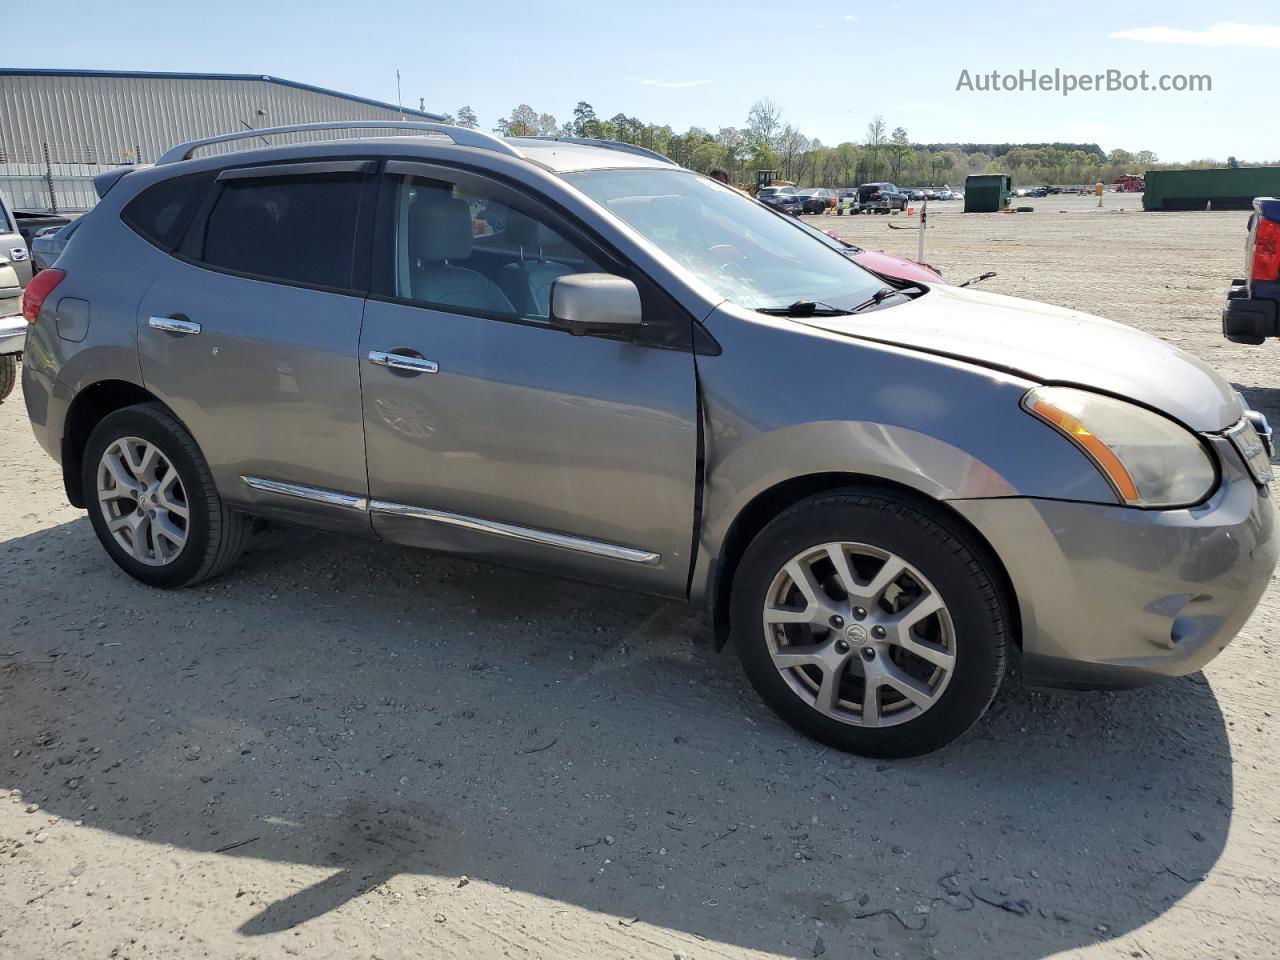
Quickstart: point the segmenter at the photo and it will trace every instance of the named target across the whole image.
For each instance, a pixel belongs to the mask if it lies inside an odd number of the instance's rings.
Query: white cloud
[[[854,22],[859,18],[855,15],[844,15],[843,20],[847,22]]]
[[[657,78],[629,78],[634,82],[642,85],[665,88],[681,89],[706,85],[717,82],[713,79],[685,80],[672,80]]]
[[[1221,22],[1200,31],[1169,27],[1142,27],[1110,33],[1107,38],[1161,44],[1212,46],[1235,46],[1280,48],[1280,25],[1261,25]]]

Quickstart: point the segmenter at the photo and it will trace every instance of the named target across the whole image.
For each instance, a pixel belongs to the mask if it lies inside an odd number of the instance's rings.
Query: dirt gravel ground
[[[714,655],[698,616],[677,605],[394,548],[299,532],[272,533],[229,575],[197,589],[165,594],[132,582],[105,559],[83,514],[64,503],[58,471],[33,442],[19,393],[0,409],[0,958],[505,958],[942,957],[1024,960],[1047,957],[1270,958],[1280,955],[1280,773],[1275,752],[1280,674],[1273,653],[1280,593],[1273,585],[1240,638],[1202,674],[1126,694],[1044,694],[1009,683],[979,727],[949,749],[911,762],[878,763],[827,752],[781,726],[749,690],[733,657]],[[1214,363],[1261,408],[1280,419],[1280,345],[1233,347],[1218,334],[1219,301],[1241,258],[1244,213],[1141,214],[1136,198],[1108,195],[1102,212],[1080,198],[1034,200],[1034,214],[960,215],[953,203],[933,207],[927,257],[953,279],[998,270],[986,288],[1089,310],[1143,327]],[[869,247],[914,253],[908,217],[823,218],[823,224]]]

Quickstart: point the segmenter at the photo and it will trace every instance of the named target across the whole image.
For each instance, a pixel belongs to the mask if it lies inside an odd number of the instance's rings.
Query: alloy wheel
[[[772,662],[795,694],[816,711],[841,723],[867,727],[887,727],[917,718],[938,702],[954,674],[956,653],[955,630],[944,599],[920,571],[895,554],[867,544],[831,541],[799,552],[777,572],[766,595],[761,623]]]
[[[150,566],[163,566],[171,562],[181,553],[187,542],[190,526],[190,511],[185,488],[171,461],[154,443],[134,436],[115,440],[104,452],[97,468],[97,497],[108,531],[118,545],[137,561]]]

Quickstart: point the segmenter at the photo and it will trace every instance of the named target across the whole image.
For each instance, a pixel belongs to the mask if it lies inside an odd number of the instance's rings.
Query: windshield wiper
[[[914,289],[921,294],[927,292],[925,287],[912,283],[899,288],[885,287],[878,291],[865,301],[852,308],[846,312],[855,314],[880,305],[886,300],[895,295],[909,296],[905,291]]]
[[[801,318],[820,316],[836,316],[847,315],[854,311],[833,307],[820,301],[798,300],[785,307],[769,307],[757,308],[757,312],[768,315]]]

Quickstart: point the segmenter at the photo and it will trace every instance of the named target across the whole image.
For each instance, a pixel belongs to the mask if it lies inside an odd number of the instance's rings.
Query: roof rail
[[[246,130],[190,141],[176,146],[165,152],[155,163],[160,165],[187,160],[197,148],[217,143],[289,133],[351,129],[380,129],[419,130],[444,134],[452,139],[455,144],[491,150],[521,159],[525,156],[508,142],[496,136],[477,130],[444,123],[423,121],[331,121]]]
[[[522,139],[546,141],[556,141],[617,150],[647,157],[673,165],[680,166],[675,161],[656,151],[639,146],[611,139],[567,136],[551,135],[539,135],[517,138]]]

